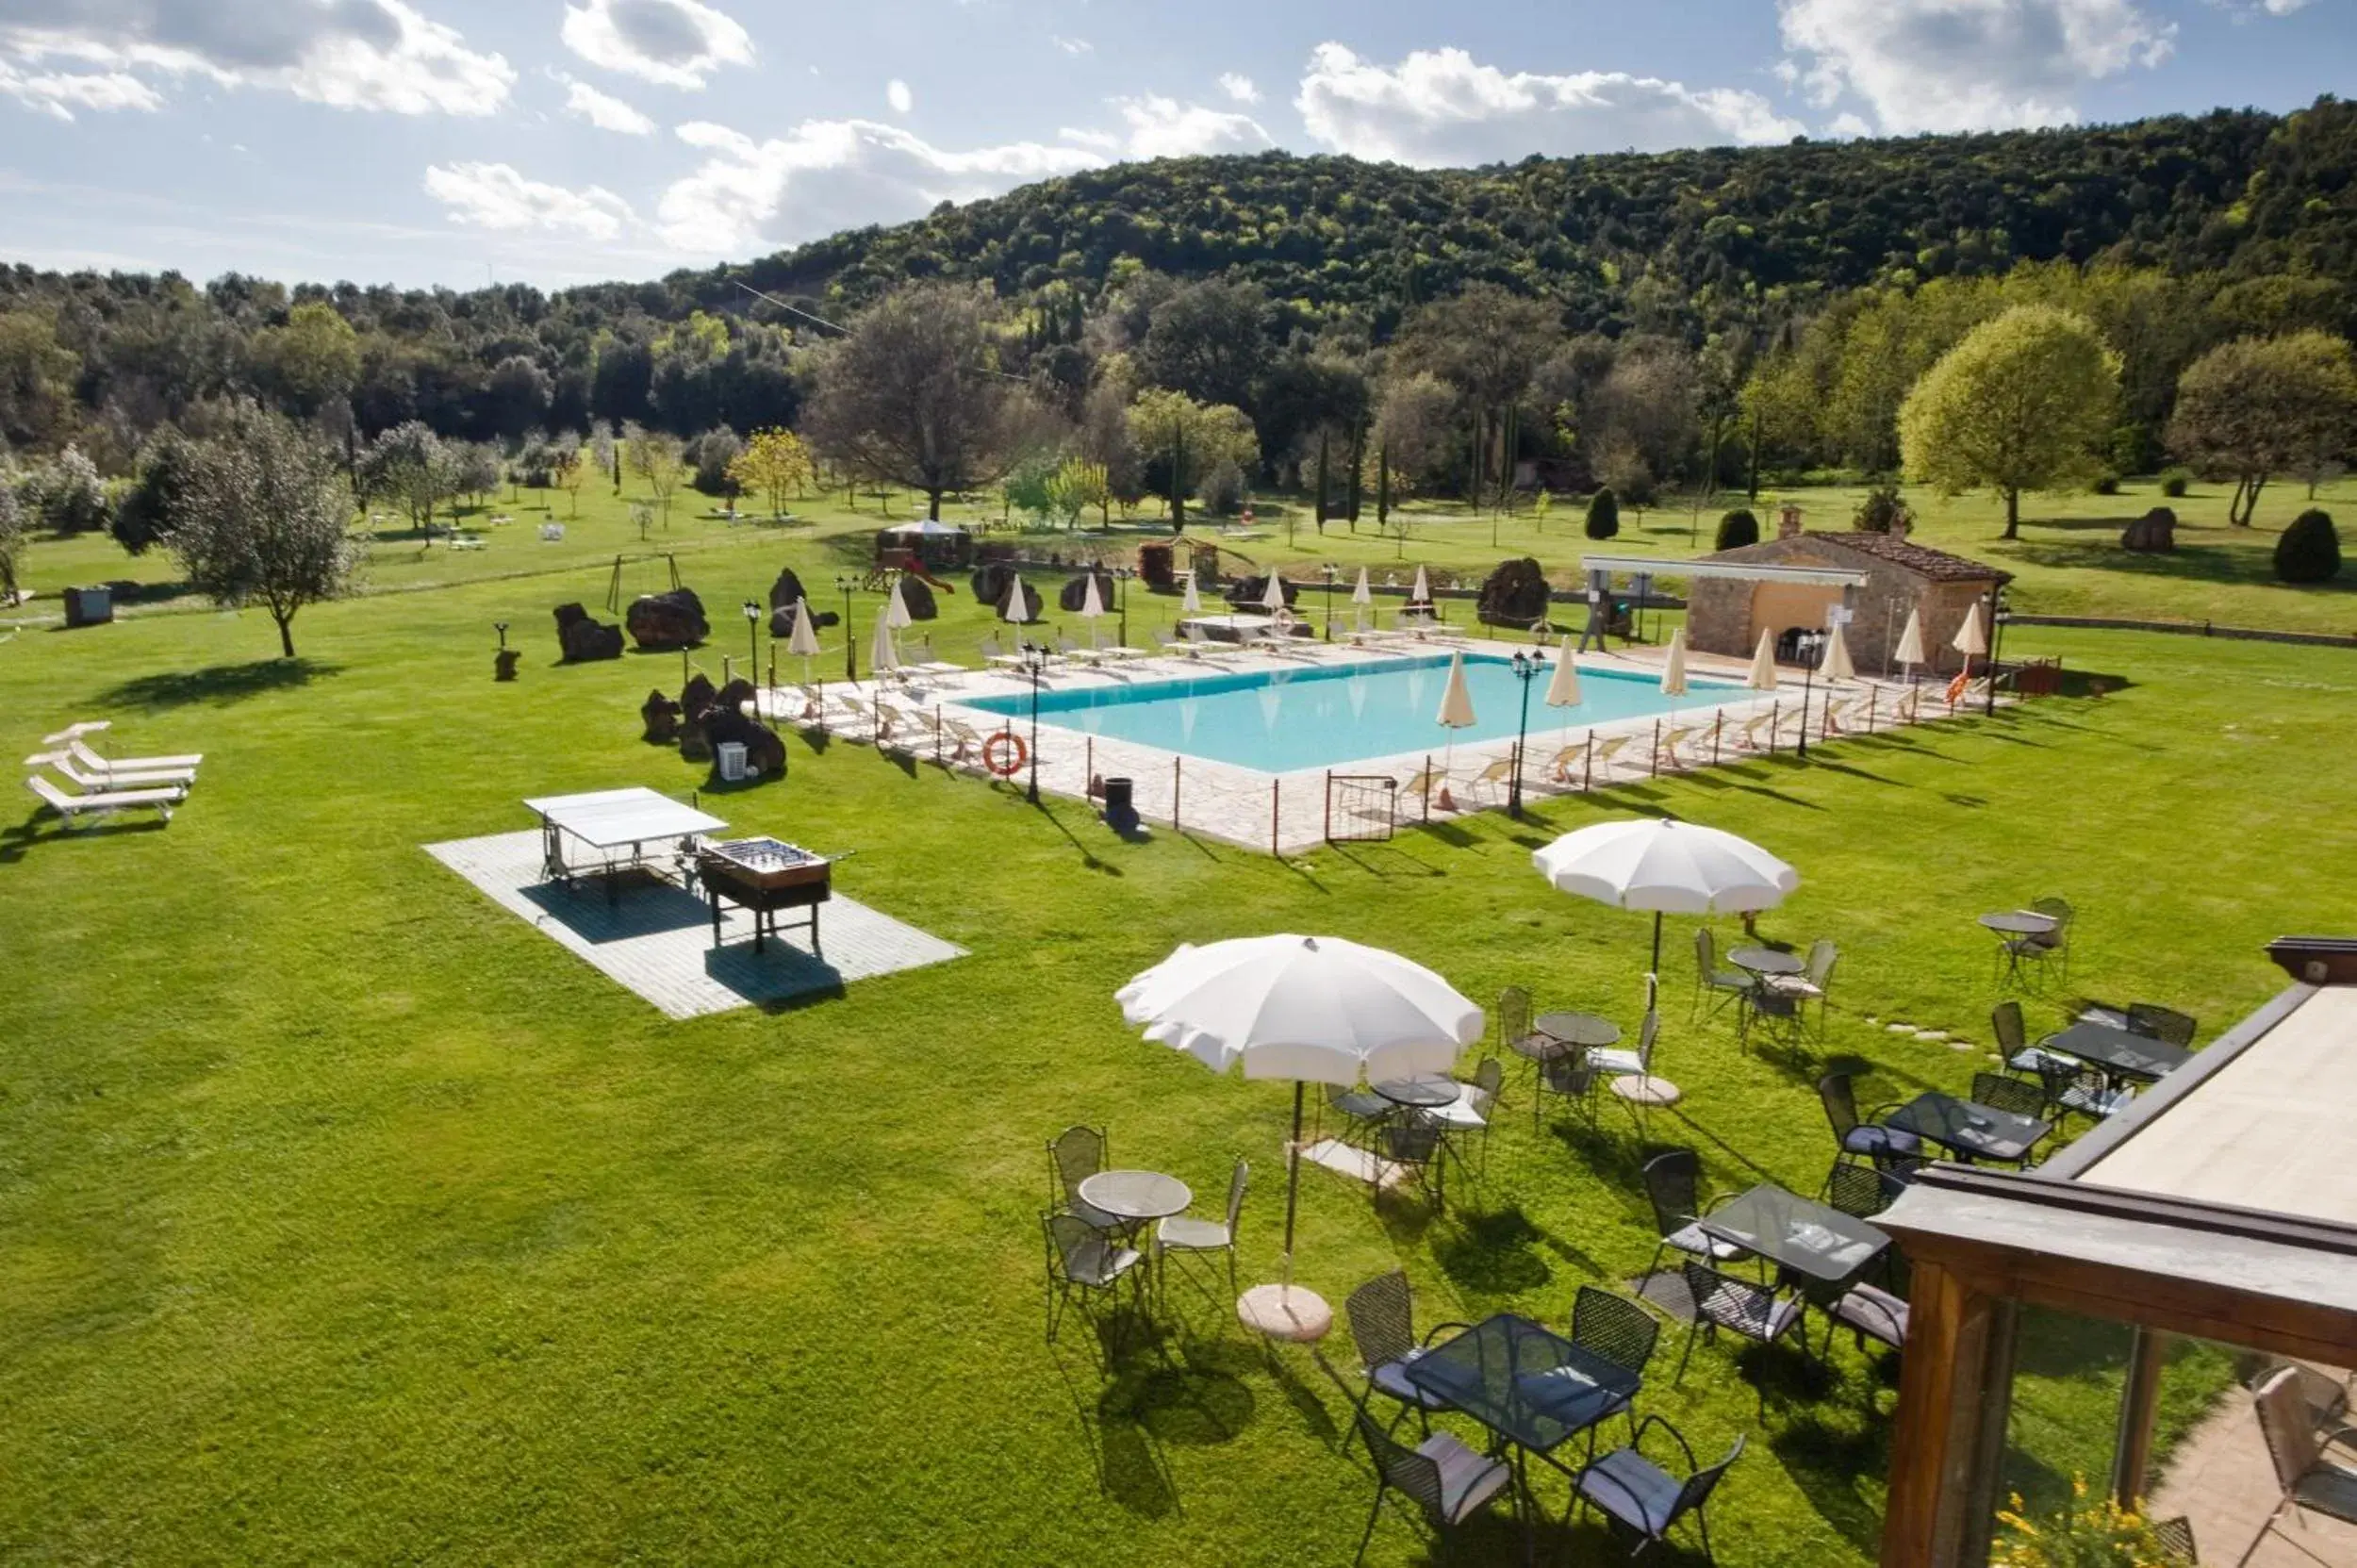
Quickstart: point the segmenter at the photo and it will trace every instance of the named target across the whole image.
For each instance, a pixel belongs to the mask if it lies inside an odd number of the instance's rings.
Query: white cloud
[[[905,115],[912,111],[913,104],[913,94],[906,82],[896,78],[887,82],[885,91],[886,103],[895,113]]]
[[[1873,133],[1872,126],[1861,117],[1853,112],[1845,110],[1837,116],[1826,128],[1826,134],[1834,138],[1850,139],[1871,137]]]
[[[755,57],[750,38],[744,27],[728,15],[696,0],[585,0],[582,6],[568,5],[560,32],[562,41],[579,57],[603,68],[684,91],[701,89],[707,76],[725,65],[750,65]]]
[[[59,58],[103,68],[105,76],[48,78],[79,85],[57,90],[81,107],[154,107],[155,90],[139,74],[198,75],[223,87],[252,87],[281,91],[329,107],[406,113],[492,114],[504,105],[516,76],[503,56],[470,50],[458,30],[427,18],[400,0],[325,0],[296,6],[173,4],[164,0],[0,0],[0,54],[26,63]]]
[[[1060,127],[1058,135],[1063,140],[1113,157],[1118,157],[1123,144],[1120,137],[1106,131],[1070,127]]]
[[[138,77],[123,72],[89,73],[24,73],[0,58],[0,96],[12,97],[26,107],[67,123],[74,121],[74,109],[102,112],[130,109],[152,111],[161,107],[162,98]]]
[[[1083,39],[1050,34],[1050,42],[1068,56],[1078,57],[1093,52],[1093,44]]]
[[[1237,73],[1230,72],[1222,74],[1217,79],[1219,87],[1233,101],[1248,105],[1260,103],[1262,93],[1249,76]]]
[[[1560,75],[1501,72],[1455,48],[1413,51],[1394,68],[1363,59],[1341,43],[1328,41],[1314,49],[1294,102],[1313,140],[1360,157],[1426,166],[1466,165],[1516,160],[1528,156],[1778,141],[1802,133],[1804,126],[1780,115],[1757,93],[1727,89],[1696,90],[1661,79],[1595,72]]]
[[[1847,93],[1863,101],[1883,131],[1904,133],[2032,126],[2076,120],[2072,98],[2084,83],[2160,63],[2172,51],[2175,25],[2157,21],[2133,0],[1779,0],[1781,30],[1786,48],[1807,58],[1802,81],[1812,103],[1828,107]]]
[[[1157,95],[1109,99],[1121,115],[1128,130],[1122,143],[1127,156],[1141,158],[1196,156],[1241,151],[1256,151],[1274,144],[1267,131],[1247,115],[1222,111]]]
[[[635,136],[651,135],[656,127],[652,119],[624,101],[583,82],[559,75],[569,88],[565,112],[587,122],[597,128]]]
[[[630,206],[612,192],[593,185],[579,191],[528,179],[508,164],[470,162],[427,167],[422,182],[425,191],[447,206],[452,222],[498,230],[539,230],[578,234],[600,239],[612,239],[635,221]]]
[[[847,228],[916,218],[942,201],[964,202],[997,194],[1021,184],[1101,164],[1102,156],[1080,147],[1020,142],[958,152],[935,147],[905,129],[880,122],[806,121],[782,137],[759,140],[719,124],[699,122],[677,126],[679,140],[709,155],[700,168],[665,190],[657,207],[660,234],[674,249],[701,255],[733,255],[808,239]]]

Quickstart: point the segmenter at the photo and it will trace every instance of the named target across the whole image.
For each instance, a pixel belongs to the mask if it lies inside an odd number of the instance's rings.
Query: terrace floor
[[[2248,1568],[2357,1568],[2357,1527],[2312,1513],[2298,1522],[2286,1516],[2281,1528],[2259,1541],[2245,1560],[2241,1554],[2261,1529],[2281,1493],[2250,1396],[2231,1390],[2175,1449],[2167,1476],[2147,1502],[2146,1514],[2154,1519],[2189,1518],[2203,1561],[2247,1562]]]

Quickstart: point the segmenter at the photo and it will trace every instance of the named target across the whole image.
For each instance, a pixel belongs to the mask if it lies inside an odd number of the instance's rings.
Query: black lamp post
[[[1038,771],[1039,764],[1038,728],[1040,693],[1048,661],[1048,652],[1044,646],[1027,643],[1022,646],[1023,668],[1030,682],[1030,737],[1028,751],[1029,773],[1027,799],[1029,803],[1037,804],[1039,800]]]
[[[852,624],[852,594],[858,584],[857,579],[845,575],[838,575],[835,585],[844,597],[845,606],[843,621],[846,638],[846,679],[856,684],[856,643]]]
[[[1326,619],[1324,640],[1330,643],[1332,639],[1333,596],[1340,569],[1331,562],[1323,565],[1320,569],[1324,582],[1326,603]]]
[[[749,599],[743,602],[742,610],[749,626],[749,653],[750,673],[750,678],[757,686],[760,683],[758,651],[761,606],[756,601]]]
[[[1135,573],[1135,569],[1125,566],[1113,567],[1111,573],[1116,584],[1117,610],[1117,639],[1122,645],[1127,646],[1126,584]]]
[[[1524,754],[1527,724],[1527,712],[1530,684],[1548,668],[1543,657],[1533,652],[1518,650],[1511,658],[1511,670],[1521,684],[1521,701],[1509,789],[1509,815],[1518,819],[1523,817],[1522,791],[1524,771]]]
[[[1801,642],[1802,661],[1804,665],[1804,699],[1797,752],[1799,758],[1805,761],[1807,753],[1809,711],[1817,650],[1805,635]]]

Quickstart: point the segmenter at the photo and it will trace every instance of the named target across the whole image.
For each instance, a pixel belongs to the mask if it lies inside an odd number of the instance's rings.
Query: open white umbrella
[[[805,684],[809,683],[811,676],[809,661],[821,652],[811,610],[805,598],[798,597],[795,603],[792,626],[788,641],[788,653],[803,658]]]
[[[1186,575],[1181,606],[1182,615],[1195,616],[1202,613],[1203,607],[1199,595],[1196,573],[1190,571]]]
[[[1687,648],[1684,628],[1674,629],[1668,649],[1659,688],[1665,695],[1678,696],[1686,694],[1688,687],[1686,662]]]
[[[1350,599],[1352,604],[1355,629],[1362,632],[1366,630],[1368,614],[1373,602],[1367,569],[1362,566],[1359,573]]]
[[[907,607],[902,594],[900,579],[896,576],[892,582],[882,618],[894,629],[904,629],[915,624],[915,619]]]
[[[876,619],[874,635],[870,652],[871,672],[880,677],[883,672],[899,668],[901,664],[893,635],[893,627],[888,616],[880,615]]]
[[[1829,628],[1827,639],[1818,670],[1831,681],[1854,680],[1855,671],[1847,645],[1843,625],[1838,622]]]
[[[1911,607],[1901,635],[1895,656],[1896,661],[1907,669],[1911,681],[1915,668],[1929,662],[1924,644],[1924,636],[1919,610]]]
[[[1450,1070],[1464,1047],[1482,1037],[1483,1012],[1431,970],[1395,954],[1340,938],[1279,934],[1182,947],[1115,992],[1126,1020],[1144,1028],[1144,1038],[1185,1052],[1217,1072],[1240,1066],[1245,1079],[1291,1079],[1294,1084],[1284,1249],[1287,1284],[1247,1292],[1246,1304],[1264,1303],[1281,1317],[1327,1316],[1325,1302],[1290,1285],[1305,1083],[1348,1084]]]
[[[1799,884],[1797,871],[1750,841],[1716,829],[1661,817],[1596,823],[1566,834],[1533,853],[1533,866],[1556,889],[1610,905],[1654,913],[1651,973],[1659,974],[1663,915],[1756,911],[1775,906]],[[1639,1098],[1666,1104],[1678,1097],[1674,1084],[1650,1078],[1634,1087]]]
[[[1567,634],[1562,644],[1555,670],[1544,697],[1545,704],[1552,707],[1576,706],[1582,700],[1577,668],[1574,657],[1574,638]]]
[[[1779,680],[1774,656],[1774,635],[1772,630],[1762,629],[1745,683],[1748,688],[1763,691],[1774,690]]]
[[[1084,594],[1078,614],[1090,623],[1090,642],[1093,649],[1096,643],[1096,622],[1107,613],[1097,584],[1098,580],[1095,571],[1091,570],[1084,575]]]
[[[1454,732],[1458,729],[1472,727],[1476,721],[1464,671],[1462,652],[1453,653],[1436,720],[1450,732],[1444,760],[1442,789],[1439,802],[1443,810],[1456,810],[1447,781],[1453,763]]]
[[[1009,592],[1008,606],[1003,619],[1011,624],[1025,624],[1030,620],[1026,593],[1018,572],[1011,571],[1009,575]]]

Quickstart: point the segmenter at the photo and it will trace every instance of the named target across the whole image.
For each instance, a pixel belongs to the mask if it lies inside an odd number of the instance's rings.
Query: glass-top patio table
[[[2041,1049],[2077,1059],[2118,1076],[2153,1081],[2191,1061],[2193,1053],[2166,1042],[2098,1021],[2082,1020],[2038,1043]]]
[[[1626,1408],[1642,1386],[1640,1377],[1518,1314],[1501,1312],[1432,1347],[1402,1368],[1407,1378],[1418,1388],[1440,1398],[1525,1451],[1545,1457],[1565,1441]]]
[[[2019,1161],[2052,1130],[2051,1123],[1997,1109],[1936,1091],[1928,1091],[1884,1119],[1886,1126],[1916,1133],[1966,1159],[1982,1158],[2006,1163]]]
[[[1850,1280],[1889,1246],[1889,1236],[1868,1223],[1799,1196],[1774,1183],[1761,1183],[1698,1219],[1704,1232],[1755,1253],[1812,1285],[1835,1285]]]

